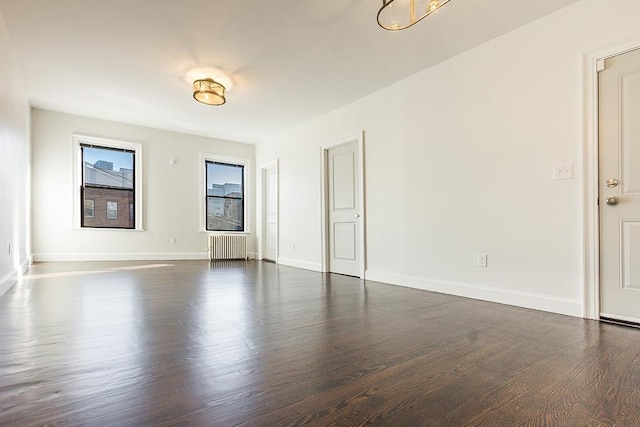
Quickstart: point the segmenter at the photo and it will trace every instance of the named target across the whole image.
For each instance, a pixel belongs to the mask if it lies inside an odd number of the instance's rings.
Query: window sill
[[[201,233],[212,234],[243,234],[248,235],[253,234],[249,231],[217,231],[203,230],[198,231]]]
[[[98,227],[80,227],[76,226],[72,228],[74,229],[72,230],[89,230],[110,231],[135,232],[142,232],[146,231],[145,229],[141,228],[130,229],[120,228]]]

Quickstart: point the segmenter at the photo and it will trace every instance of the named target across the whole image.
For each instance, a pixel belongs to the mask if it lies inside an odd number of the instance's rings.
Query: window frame
[[[201,153],[200,166],[201,175],[200,180],[200,231],[209,234],[250,234],[250,214],[249,209],[251,196],[249,183],[251,178],[251,162],[249,159],[228,157],[205,153]],[[230,230],[207,230],[207,197],[206,193],[207,189],[207,163],[216,163],[240,166],[244,167],[243,168],[243,230],[234,231]]]
[[[142,144],[136,143],[128,142],[83,135],[73,134],[74,172],[73,206],[73,229],[94,230],[143,231],[143,207],[142,154]],[[84,213],[82,201],[83,175],[84,171],[82,145],[94,146],[100,148],[132,151],[134,156],[134,186],[133,190],[134,196],[134,228],[109,227],[84,227],[82,223],[82,214]]]

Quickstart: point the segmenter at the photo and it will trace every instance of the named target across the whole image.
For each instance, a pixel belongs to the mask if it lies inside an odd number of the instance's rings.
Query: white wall
[[[68,260],[179,259],[205,259],[207,254],[206,233],[200,231],[200,203],[201,153],[249,160],[254,165],[254,146],[159,130],[42,110],[32,109],[33,219],[33,252],[35,261]],[[73,199],[77,194],[74,185],[74,157],[72,136],[77,134],[142,144],[142,154],[144,231],[73,228]],[[249,228],[251,232],[249,250],[255,253],[255,214],[255,180],[252,175],[249,179]],[[176,237],[176,244],[169,243],[172,237]],[[177,159],[176,164],[170,165],[170,159]],[[253,174],[253,166],[248,170]]]
[[[0,11],[0,297],[16,282],[17,276],[28,268],[30,252],[29,241],[29,131],[29,110],[27,97],[24,89],[10,37],[2,14]]]
[[[320,146],[365,131],[367,279],[445,292],[578,316],[584,314],[583,239],[583,74],[583,54],[609,45],[640,38],[640,1],[618,0],[604,8],[599,0],[585,0],[487,43],[258,146],[256,154],[258,164],[280,158],[280,257],[287,263],[321,268],[320,179]],[[552,181],[552,164],[573,162],[575,179],[562,181]],[[476,268],[477,253],[488,253],[488,268]]]

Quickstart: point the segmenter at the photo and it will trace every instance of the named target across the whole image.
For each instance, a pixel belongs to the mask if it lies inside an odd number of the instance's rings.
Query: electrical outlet
[[[294,244],[296,243],[292,244],[292,248],[295,252],[296,248],[296,244]]]
[[[487,254],[477,254],[477,266],[480,267],[487,267]]]
[[[170,243],[173,245],[176,244],[176,239],[175,237],[171,237],[170,239]]]

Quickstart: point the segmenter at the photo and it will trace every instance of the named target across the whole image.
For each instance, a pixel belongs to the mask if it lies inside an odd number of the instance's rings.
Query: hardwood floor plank
[[[418,426],[515,426],[640,425],[640,330],[474,300],[285,267],[271,263],[178,261],[174,262],[60,263],[35,264],[23,281],[0,298],[0,425],[77,425],[328,426],[397,425]]]

